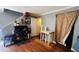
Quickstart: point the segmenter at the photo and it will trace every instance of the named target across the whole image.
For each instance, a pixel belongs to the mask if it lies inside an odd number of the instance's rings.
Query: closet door
[[[31,18],[31,36],[35,36],[39,35],[40,31],[40,27],[41,23],[40,25],[40,19],[38,18]]]
[[[36,34],[36,22],[35,24],[36,19],[35,18],[31,18],[31,36],[35,36]]]

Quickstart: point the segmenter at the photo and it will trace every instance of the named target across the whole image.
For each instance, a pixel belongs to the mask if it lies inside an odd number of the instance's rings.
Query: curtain
[[[60,40],[61,27],[62,27],[63,21],[62,19],[64,19],[64,15],[62,14],[58,15],[57,14],[56,21],[56,37],[55,38],[58,43]]]
[[[77,12],[75,11],[66,13],[60,14],[59,13],[56,17],[56,31],[55,35],[56,33],[56,39],[55,37],[56,42],[63,44],[64,39],[67,34],[71,29],[73,24],[75,21],[77,16]]]

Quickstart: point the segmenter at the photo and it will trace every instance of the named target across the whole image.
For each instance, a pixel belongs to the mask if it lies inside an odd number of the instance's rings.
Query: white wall
[[[0,41],[2,38],[2,30],[0,28]]]
[[[77,37],[79,34],[79,15],[78,17],[75,25],[73,38],[72,48],[74,48],[74,44],[75,45],[77,41]]]
[[[8,11],[0,12],[0,28],[2,31],[1,30],[2,34],[2,38],[3,37],[6,35],[12,34],[12,30],[14,29],[12,22],[14,22],[17,18],[21,16],[21,14],[17,12],[13,11],[12,11],[6,10]]]
[[[43,15],[42,18],[42,25],[48,27],[50,27],[48,28],[52,31],[55,31],[55,27],[56,23],[55,25],[56,21],[55,23],[56,19],[56,15],[54,14],[46,14],[48,15]]]
[[[15,19],[16,19],[21,16],[21,14],[17,12],[8,10],[4,10],[6,11],[0,12],[0,29],[3,28],[8,24],[15,21]]]

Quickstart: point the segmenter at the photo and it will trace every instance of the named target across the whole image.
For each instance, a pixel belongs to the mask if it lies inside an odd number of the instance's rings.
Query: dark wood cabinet
[[[28,39],[28,34],[29,36],[31,32],[27,26],[15,26],[14,29],[15,27],[14,31],[14,35],[15,37],[14,42],[16,43],[20,42],[25,41]]]

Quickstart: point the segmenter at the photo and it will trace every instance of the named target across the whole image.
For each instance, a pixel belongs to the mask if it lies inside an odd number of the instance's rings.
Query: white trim
[[[78,52],[73,48],[70,49],[73,50],[74,52]]]
[[[52,11],[47,12],[40,15],[44,15],[54,13],[61,11],[66,10],[77,7],[75,6],[71,6],[69,7],[63,8]]]

